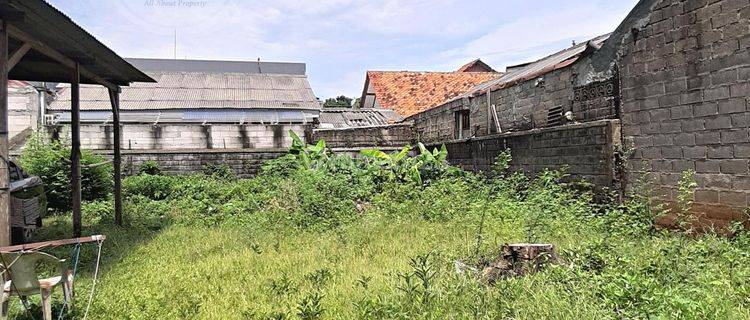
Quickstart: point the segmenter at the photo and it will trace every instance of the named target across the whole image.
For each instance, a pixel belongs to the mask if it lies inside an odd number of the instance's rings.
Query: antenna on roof
[[[176,61],[177,57],[177,31],[175,28],[174,33],[174,58]]]
[[[260,73],[262,74],[261,63],[261,58],[259,57],[258,56],[257,61],[259,72]]]

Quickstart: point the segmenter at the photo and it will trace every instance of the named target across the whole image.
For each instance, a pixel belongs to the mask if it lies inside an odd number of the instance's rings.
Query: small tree
[[[323,106],[329,108],[351,108],[353,99],[345,96],[341,95],[335,98],[329,98],[324,101]]]

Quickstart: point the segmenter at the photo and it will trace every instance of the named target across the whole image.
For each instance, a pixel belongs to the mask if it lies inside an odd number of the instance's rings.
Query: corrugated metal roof
[[[245,61],[196,60],[167,59],[131,58],[124,59],[139,69],[148,72],[194,72],[217,73],[229,73],[272,74],[282,74],[305,75],[306,67],[304,63]]]
[[[521,82],[536,78],[550,72],[567,66],[578,60],[583,52],[590,46],[600,47],[610,34],[606,34],[576,45],[531,63],[523,64],[513,67],[500,77],[480,84],[463,94],[446,102],[455,101],[467,97],[477,96],[484,93],[489,87],[492,90],[514,85]]]
[[[304,123],[313,122],[318,115],[318,111],[291,109],[216,109],[192,109],[188,110],[172,110],[154,111],[150,110],[140,111],[123,111],[120,115],[121,123],[196,123],[233,123],[237,124],[258,123]],[[80,120],[85,123],[111,123],[113,114],[109,111],[81,111]],[[70,112],[55,112],[57,122],[70,123]]]
[[[53,49],[79,61],[86,61],[85,68],[92,73],[115,84],[126,86],[135,81],[153,81],[147,75],[133,66],[81,27],[60,11],[46,1],[40,0],[3,0],[1,10],[5,13],[16,13],[23,19],[8,19],[8,29],[15,28],[22,31],[48,48]],[[33,48],[9,72],[9,78],[19,80],[53,82],[70,81],[70,71],[68,67],[58,63],[45,63],[49,60]],[[12,52],[20,47],[24,43],[10,36],[8,52]],[[98,83],[94,79],[90,78],[85,74],[81,74],[80,83]]]
[[[125,110],[146,110],[220,108],[250,109],[254,108],[317,109],[321,108],[305,75],[233,73],[176,72],[148,72],[158,83],[135,83],[129,87],[124,87],[120,96],[120,109]],[[111,110],[107,89],[99,86],[81,85],[81,110]],[[70,110],[70,92],[68,84],[60,84],[57,99],[50,104],[50,110]]]
[[[373,109],[365,108],[361,109],[333,108],[324,108],[321,112],[319,118],[320,128],[345,128],[384,125],[390,124],[402,121],[403,117],[399,116],[394,110],[386,109]]]

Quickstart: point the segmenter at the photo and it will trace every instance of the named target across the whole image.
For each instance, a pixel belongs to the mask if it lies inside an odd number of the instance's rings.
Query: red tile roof
[[[381,107],[394,110],[404,118],[432,108],[467,91],[478,84],[500,77],[502,73],[490,72],[422,72],[398,71],[367,71],[367,78],[375,93],[376,98]]]
[[[457,70],[459,72],[497,72],[488,65],[479,59],[476,59],[464,65]]]

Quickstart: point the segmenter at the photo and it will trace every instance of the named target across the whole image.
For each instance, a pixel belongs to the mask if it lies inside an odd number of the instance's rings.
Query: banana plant
[[[328,158],[326,146],[324,140],[320,140],[314,145],[307,144],[293,131],[289,129],[289,133],[292,139],[292,145],[290,149],[290,153],[295,155],[304,169],[311,169],[315,167],[320,163],[324,162]]]

